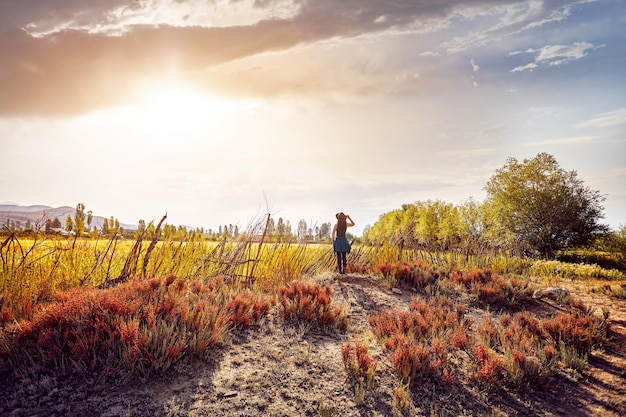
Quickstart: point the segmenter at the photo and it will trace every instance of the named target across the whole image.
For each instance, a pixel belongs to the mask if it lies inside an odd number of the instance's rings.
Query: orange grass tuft
[[[345,313],[341,307],[337,306],[333,306],[331,297],[332,289],[328,286],[322,287],[318,284],[314,284],[301,281],[292,281],[292,282],[280,288],[278,292],[279,314],[286,321],[302,321],[307,322],[322,328],[336,328],[340,330],[345,330],[347,325],[347,318]]]
[[[133,281],[108,290],[79,289],[57,296],[55,301],[34,314],[32,320],[19,322],[4,328],[0,338],[0,358],[5,361],[17,372],[33,372],[71,374],[100,373],[105,376],[122,375],[146,375],[164,372],[186,355],[209,357],[211,348],[222,345],[226,332],[226,316],[217,299],[216,293],[203,283],[197,283],[194,287],[197,292],[188,292],[186,283],[172,275],[163,280]]]

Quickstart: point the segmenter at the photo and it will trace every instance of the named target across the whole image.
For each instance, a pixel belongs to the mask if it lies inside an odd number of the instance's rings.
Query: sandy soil
[[[345,334],[327,333],[304,327],[286,327],[270,318],[259,325],[233,336],[228,345],[216,352],[212,362],[188,361],[164,376],[117,386],[113,383],[94,385],[93,381],[22,380],[15,386],[3,387],[0,397],[0,416],[88,416],[92,417],[149,416],[390,416],[394,414],[392,390],[401,385],[391,366],[388,355],[382,351],[367,323],[367,316],[389,307],[406,308],[414,293],[405,290],[402,294],[393,293],[379,278],[360,275],[326,275],[316,278],[321,283],[333,286],[333,300],[349,310],[349,328]],[[545,388],[525,393],[503,391],[483,392],[472,386],[457,386],[453,389],[425,384],[412,388],[411,416],[626,416],[626,302],[586,291],[590,287],[579,287],[571,283],[562,283],[588,304],[609,310],[611,343],[603,350],[593,351],[585,372],[560,374]],[[348,340],[358,340],[368,345],[370,354],[378,363],[374,385],[366,390],[363,401],[358,401],[353,381],[345,377],[341,354],[341,343]],[[549,301],[538,301],[533,308],[548,311],[559,306]]]

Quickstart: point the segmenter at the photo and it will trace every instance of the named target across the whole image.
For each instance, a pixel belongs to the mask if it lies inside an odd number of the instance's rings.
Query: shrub
[[[369,356],[367,346],[360,342],[356,341],[352,343],[348,342],[342,343],[341,349],[344,368],[348,376],[349,377],[356,381],[366,381],[368,386],[372,386],[377,366],[376,362]]]
[[[491,281],[492,274],[492,270],[487,268],[482,269],[473,269],[468,271],[460,270],[453,270],[450,275],[450,278],[455,282],[462,284],[467,288],[470,289],[473,283],[486,283]]]
[[[501,316],[500,321],[503,328],[501,332],[501,347],[504,352],[503,361],[509,383],[515,386],[535,387],[543,385],[554,372],[555,356],[554,342],[543,328],[541,321],[526,311],[517,313],[512,318],[508,315]]]
[[[487,316],[483,316],[480,321],[476,326],[475,330],[480,339],[485,345],[489,347],[493,347],[497,345],[499,341],[499,332],[497,327],[495,323]]]
[[[271,304],[270,300],[266,299],[262,299],[247,289],[234,294],[226,306],[226,310],[228,317],[227,321],[230,326],[237,327],[248,328],[252,322],[257,322],[268,314]]]
[[[410,262],[404,261],[402,262],[386,262],[379,264],[378,268],[382,275],[390,281],[399,285],[403,285],[420,289],[423,289],[430,285],[435,283],[440,277],[440,273],[431,269],[431,267],[420,261],[414,261]]]
[[[620,280],[626,278],[624,273],[616,269],[605,269],[595,264],[574,264],[557,261],[551,261],[539,260],[534,262],[530,269],[530,274],[546,277],[576,278],[581,277],[587,277],[603,279]]]
[[[607,325],[606,321],[589,313],[587,314],[576,312],[574,313],[561,313],[553,317],[543,320],[543,327],[550,335],[554,339],[556,346],[564,345],[574,349],[581,355],[586,355],[591,351],[592,347],[603,344],[606,340],[607,336]]]
[[[466,332],[463,328],[457,328],[451,333],[450,338],[450,343],[458,349],[463,350],[467,349],[468,343],[468,338]]]
[[[479,342],[480,343],[476,343],[472,351],[472,356],[475,361],[475,370],[469,373],[469,379],[485,385],[490,386],[496,385],[501,378],[503,369],[503,364],[502,360],[494,350]]]
[[[301,281],[292,281],[291,283],[284,286],[279,289],[278,294],[279,308],[281,317],[286,321],[302,321],[313,324],[320,328],[336,328],[341,330],[345,330],[347,326],[347,317],[342,308],[333,306],[331,298],[332,290],[329,286],[322,287],[318,284],[314,284]]]
[[[370,272],[370,267],[367,265],[358,264],[354,262],[350,261],[348,261],[346,267],[346,272],[349,273],[354,273],[365,274]]]
[[[100,373],[105,377],[117,374],[131,376],[165,372],[174,364],[188,354],[206,358],[210,355],[210,349],[223,343],[226,330],[226,318],[211,283],[195,284],[196,292],[187,290],[186,282],[171,276],[161,280],[135,281],[105,290],[73,290],[68,293],[59,295],[55,301],[34,314],[32,320],[19,322],[5,329],[4,347],[0,353],[14,371],[66,374]]]
[[[493,273],[491,269],[476,269],[467,271],[454,270],[450,275],[450,279],[454,282],[461,284],[473,295],[479,304],[497,308],[515,308],[520,302],[530,298],[531,293],[528,280],[517,277],[506,277]]]
[[[454,302],[446,297],[440,296],[432,298],[427,301],[416,298],[411,301],[409,311],[400,311],[393,309],[388,309],[369,317],[369,322],[373,332],[381,341],[385,349],[389,351],[392,362],[396,370],[404,382],[410,384],[415,380],[435,376],[438,380],[450,383],[455,381],[448,359],[453,346],[449,339],[449,333],[455,333],[466,338],[464,342],[457,340],[456,344],[465,346],[467,339],[461,328],[465,306]]]

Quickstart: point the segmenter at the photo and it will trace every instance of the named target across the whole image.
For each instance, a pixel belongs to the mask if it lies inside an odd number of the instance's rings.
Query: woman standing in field
[[[347,261],[347,253],[349,253],[351,249],[350,243],[346,237],[346,229],[355,225],[354,221],[352,220],[350,216],[341,212],[336,214],[337,222],[334,227],[332,233],[332,237],[334,241],[333,248],[337,258],[338,270],[340,274],[345,274],[345,272]]]

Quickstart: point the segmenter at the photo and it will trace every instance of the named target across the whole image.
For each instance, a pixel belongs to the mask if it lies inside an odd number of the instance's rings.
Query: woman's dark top
[[[343,221],[339,220],[337,223],[337,236],[345,236],[346,234],[347,227],[347,223],[344,219]]]

